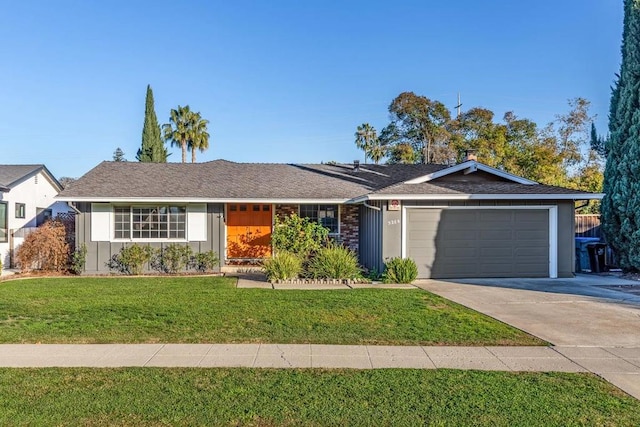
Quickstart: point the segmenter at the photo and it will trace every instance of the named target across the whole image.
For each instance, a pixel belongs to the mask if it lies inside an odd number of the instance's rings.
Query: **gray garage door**
[[[503,277],[549,277],[549,211],[545,209],[408,209],[406,233],[407,245],[407,256],[415,260],[419,270],[419,277],[426,278]]]

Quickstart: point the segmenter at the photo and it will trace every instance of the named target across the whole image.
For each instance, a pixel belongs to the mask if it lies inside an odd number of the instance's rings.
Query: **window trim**
[[[8,210],[9,205],[8,202],[2,201],[0,201],[0,206],[4,206],[5,213],[4,218],[5,216],[5,222],[4,227],[1,227],[4,225],[0,223],[0,227],[5,229],[5,236],[4,238],[0,237],[0,243],[7,243],[9,240],[9,226],[8,228],[9,222],[8,214],[9,208]]]
[[[111,214],[111,225],[113,228],[111,234],[111,242],[130,242],[134,243],[139,242],[159,243],[164,242],[188,242],[188,216],[189,210],[187,204],[131,204],[127,205],[112,205]],[[184,208],[184,237],[180,237],[174,238],[168,237],[143,237],[139,238],[133,237],[133,208],[144,209],[166,207],[168,211],[172,207]],[[129,237],[116,237],[116,215],[115,210],[118,209],[129,208]],[[167,218],[168,220],[171,214],[167,213]],[[167,228],[167,234],[171,231]]]
[[[15,204],[14,215],[16,219],[25,219],[26,217],[26,204],[17,202]]]
[[[341,214],[342,209],[340,204],[330,203],[309,203],[307,204],[298,204],[298,216],[302,219],[301,212],[301,207],[304,205],[309,206],[309,205],[318,207],[318,213],[319,211],[319,207],[324,205],[325,206],[337,206],[337,232],[329,232],[329,236],[333,237],[337,237],[341,236]]]

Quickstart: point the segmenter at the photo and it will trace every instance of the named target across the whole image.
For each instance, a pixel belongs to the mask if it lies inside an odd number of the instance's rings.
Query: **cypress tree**
[[[624,271],[640,271],[640,265],[640,0],[624,0],[624,16],[621,69],[612,91],[609,118],[609,127],[610,135],[607,142],[607,160],[605,169],[604,188],[605,195],[601,209],[604,233],[610,245],[617,255],[620,266]]]
[[[151,162],[166,163],[167,159],[167,151],[160,133],[160,129],[155,111],[153,93],[149,84],[147,88],[145,106],[145,116],[142,134],[142,144],[136,155],[136,159],[141,162]]]

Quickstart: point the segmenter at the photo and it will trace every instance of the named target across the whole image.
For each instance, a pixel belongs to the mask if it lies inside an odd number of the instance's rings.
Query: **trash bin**
[[[587,244],[587,249],[592,273],[598,273],[608,271],[605,260],[606,254],[606,250],[607,244],[598,243],[596,244]]]
[[[600,238],[586,237],[575,237],[575,254],[576,260],[575,271],[579,273],[587,270],[591,270],[591,265],[587,249],[587,245],[596,243],[600,242]]]

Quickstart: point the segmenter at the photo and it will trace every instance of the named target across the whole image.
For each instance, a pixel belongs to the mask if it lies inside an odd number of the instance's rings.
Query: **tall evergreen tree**
[[[602,202],[601,211],[603,219],[603,228],[608,241],[618,257],[619,263],[624,271],[640,271],[640,55],[640,0],[624,0],[624,16],[621,70],[612,92],[609,116],[609,130],[610,134],[607,144],[607,159],[604,178],[604,188],[605,196]]]
[[[118,162],[125,162],[127,161],[125,157],[124,158],[124,153],[122,149],[119,147],[117,147],[113,154],[113,161]]]
[[[147,88],[145,106],[145,116],[142,135],[142,144],[136,155],[136,159],[141,162],[148,162],[165,163],[167,160],[167,151],[161,136],[160,129],[155,111],[153,93],[149,84]]]

